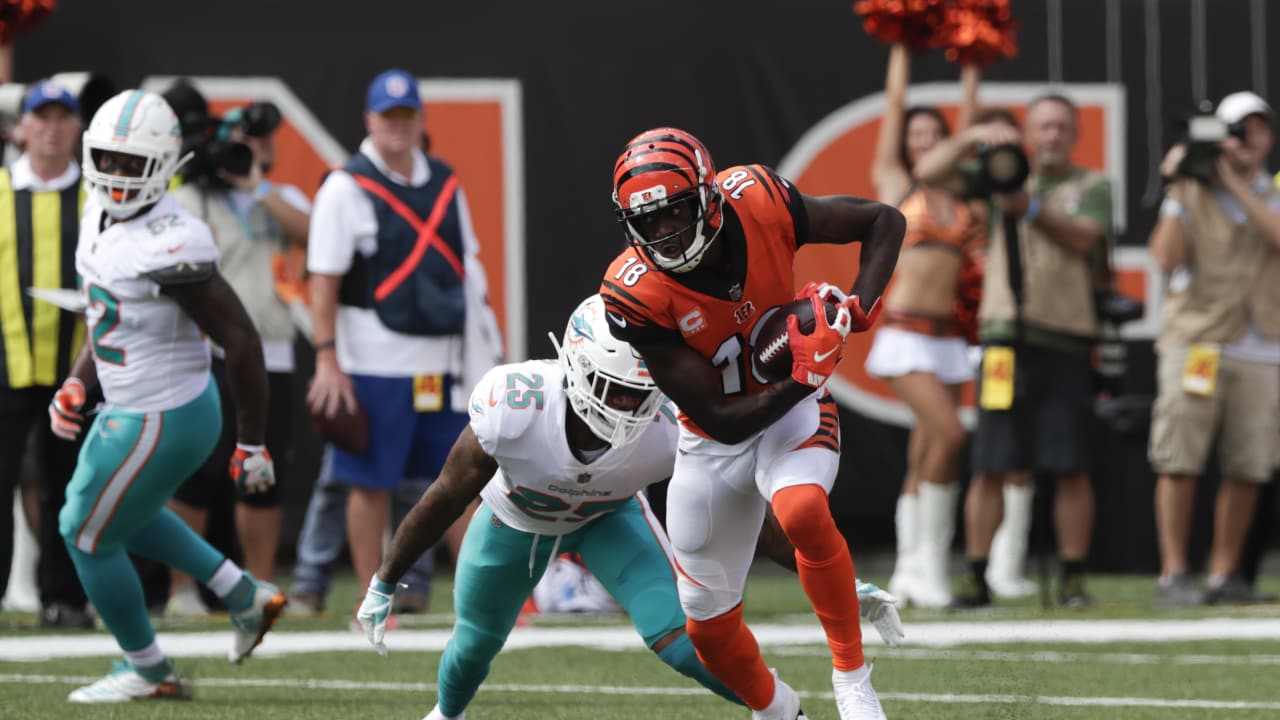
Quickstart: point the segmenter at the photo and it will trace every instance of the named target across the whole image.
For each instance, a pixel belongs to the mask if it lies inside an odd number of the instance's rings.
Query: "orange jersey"
[[[674,341],[686,343],[720,370],[725,395],[758,391],[768,383],[751,367],[752,345],[760,319],[774,308],[790,302],[795,296],[792,265],[795,253],[807,236],[807,217],[799,191],[762,164],[727,168],[716,176],[724,201],[722,226],[716,241],[725,249],[729,269],[713,275],[700,267],[687,274],[670,274],[648,264],[645,254],[635,247],[628,248],[610,264],[600,290],[614,336],[632,343]],[[681,421],[696,432],[701,432],[681,413]]]

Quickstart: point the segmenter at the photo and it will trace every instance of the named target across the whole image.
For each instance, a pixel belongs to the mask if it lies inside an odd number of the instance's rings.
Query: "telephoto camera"
[[[1229,137],[1235,137],[1243,141],[1245,137],[1245,128],[1243,123],[1228,123],[1212,114],[1200,114],[1189,117],[1186,122],[1186,153],[1176,170],[1176,176],[1190,178],[1205,183],[1211,182],[1216,177],[1216,161],[1222,150],[1221,143]]]
[[[993,192],[1004,193],[1015,192],[1023,187],[1030,174],[1030,167],[1028,158],[1022,147],[1016,144],[1002,144],[993,146],[979,146],[978,151],[978,158],[981,176],[986,187]]]
[[[280,110],[273,103],[262,101],[231,109],[221,118],[212,116],[202,95],[188,83],[180,81],[164,93],[164,97],[179,117],[183,138],[183,154],[191,153],[191,158],[182,168],[183,180],[207,187],[225,188],[228,184],[219,177],[219,171],[234,175],[249,175],[254,155],[247,144],[230,139],[237,129],[244,135],[252,137],[265,137],[274,132],[281,122]]]

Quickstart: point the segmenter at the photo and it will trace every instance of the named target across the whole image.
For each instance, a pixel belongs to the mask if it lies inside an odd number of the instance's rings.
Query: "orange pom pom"
[[[959,64],[987,66],[1002,58],[1013,58],[1017,55],[1016,34],[1021,24],[1013,19],[1008,0],[956,0],[947,7],[939,30],[940,45],[946,48],[946,59]]]
[[[0,0],[0,44],[10,45],[18,34],[24,34],[34,28],[56,9],[56,0]]]
[[[864,29],[875,39],[886,44],[903,44],[915,52],[921,52],[935,45],[935,38],[938,26],[944,20],[946,0],[857,0],[853,6],[854,12],[863,18]]]

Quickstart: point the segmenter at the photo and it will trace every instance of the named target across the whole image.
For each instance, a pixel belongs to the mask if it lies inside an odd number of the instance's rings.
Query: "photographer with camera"
[[[183,151],[192,157],[182,169],[182,184],[172,192],[182,206],[208,224],[220,252],[220,270],[247,310],[262,340],[269,385],[269,411],[266,441],[273,453],[278,477],[286,482],[293,452],[292,420],[295,324],[289,307],[276,293],[273,257],[294,247],[305,250],[309,228],[310,201],[298,188],[266,180],[276,157],[273,136],[281,121],[280,111],[270,102],[257,102],[230,110],[221,117],[211,115],[199,91],[181,80],[164,94],[178,112],[183,131]],[[260,579],[270,581],[274,574],[281,522],[279,482],[268,492],[235,498],[234,523],[247,569]],[[177,491],[170,506],[200,533],[229,501],[222,469],[234,448],[233,427],[226,427],[222,441],[205,468]],[[205,610],[190,579],[175,573],[168,610],[175,614],[203,614]],[[224,380],[215,360],[215,375]],[[224,405],[232,399],[224,392]]]
[[[1078,111],[1066,96],[1048,93],[1028,105],[1025,134],[1028,152],[1023,153],[1015,137],[1003,137],[983,147],[978,168],[961,173],[965,158],[983,139],[975,136],[944,143],[922,159],[918,171],[922,183],[952,187],[958,175],[979,176],[991,194],[993,211],[978,321],[984,356],[978,385],[979,409],[972,459],[974,474],[965,502],[966,553],[971,569],[951,606],[965,608],[989,606],[992,594],[985,577],[992,541],[1003,515],[1003,488],[1006,484],[1028,486],[1035,469],[1053,474],[1057,481],[1054,512],[1062,570],[1058,599],[1067,608],[1083,607],[1092,603],[1084,588],[1084,566],[1093,527],[1094,499],[1088,475],[1094,422],[1091,353],[1099,328],[1094,296],[1097,269],[1104,260],[1111,226],[1111,187],[1108,178],[1072,164],[1070,155],[1078,136]]]
[[[1267,601],[1237,574],[1240,555],[1253,515],[1259,487],[1269,479],[1275,466],[1275,443],[1280,431],[1280,197],[1263,165],[1274,144],[1273,109],[1252,92],[1236,92],[1223,98],[1213,116],[1192,118],[1188,125],[1189,142],[1176,144],[1166,155],[1160,169],[1169,182],[1149,244],[1153,257],[1169,278],[1162,330],[1155,346],[1158,354],[1158,394],[1154,409],[1148,457],[1158,475],[1154,506],[1162,566],[1155,603],[1168,606]],[[1196,479],[1203,473],[1214,439],[1218,439],[1222,479],[1217,494],[1206,587],[1202,590],[1188,571],[1187,546],[1192,522]]]

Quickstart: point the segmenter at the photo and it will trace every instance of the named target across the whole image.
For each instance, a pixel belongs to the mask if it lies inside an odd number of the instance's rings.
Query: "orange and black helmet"
[[[613,183],[613,197],[618,218],[630,243],[636,246],[658,267],[669,272],[684,272],[694,268],[720,229],[722,200],[716,181],[716,171],[709,152],[699,140],[685,131],[669,127],[660,127],[643,132],[629,141],[615,164]],[[657,220],[668,217],[688,218],[688,223],[678,231],[659,234]],[[674,255],[660,253],[658,247],[677,247],[681,249]],[[694,234],[690,242],[679,239],[692,229]]]

